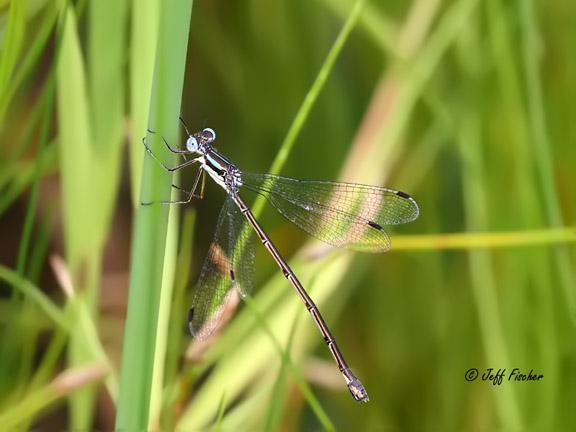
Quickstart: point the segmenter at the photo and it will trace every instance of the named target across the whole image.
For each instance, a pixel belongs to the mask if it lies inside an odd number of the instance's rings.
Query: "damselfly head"
[[[187,138],[186,144],[186,148],[189,152],[194,153],[200,152],[199,151],[199,147],[197,138],[191,135]]]
[[[214,130],[210,128],[204,128],[200,134],[201,138],[204,143],[212,143],[216,138],[216,134]]]

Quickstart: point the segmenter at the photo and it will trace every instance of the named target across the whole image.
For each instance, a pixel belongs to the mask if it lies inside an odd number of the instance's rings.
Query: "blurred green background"
[[[151,430],[436,430],[509,431],[574,430],[576,393],[575,293],[576,183],[576,3],[566,1],[438,0],[390,1],[304,0],[195,1],[191,11],[188,1],[88,1],[2,0],[0,8],[0,429],[109,430],[115,427],[117,400],[141,399],[136,410],[120,408],[128,424],[140,424]],[[205,199],[171,210],[166,237],[167,213],[155,213],[160,224],[148,229],[145,214],[138,228],[132,223],[139,211],[141,178],[145,193],[168,193],[169,183],[155,182],[141,145],[147,127],[157,129],[176,146],[178,110],[192,130],[213,127],[218,133],[217,148],[245,171],[267,172],[280,151],[286,152],[280,174],[300,178],[344,180],[392,186],[414,196],[422,209],[419,220],[394,230],[392,251],[382,256],[325,250],[267,207],[259,220],[319,304],[350,365],[366,387],[372,400],[365,406],[353,402],[309,315],[263,248],[257,245],[257,288],[217,340],[203,351],[191,345],[185,320],[192,289],[213,234],[224,193],[208,181]],[[129,290],[146,294],[137,280],[150,265],[134,258],[145,252],[157,253],[162,284],[149,284],[154,293],[149,311],[130,298],[133,315],[149,326],[124,331]],[[148,351],[130,353],[149,367],[153,375],[120,363],[123,343],[141,339]],[[508,381],[512,368],[544,376],[538,381]],[[506,369],[501,385],[481,378],[488,368]],[[160,250],[134,250],[154,247],[142,234],[154,229],[162,234]],[[179,184],[191,185],[193,171],[180,173]],[[471,382],[464,377],[474,367],[481,375]],[[155,122],[164,112],[169,123]],[[184,77],[180,98],[178,74]]]

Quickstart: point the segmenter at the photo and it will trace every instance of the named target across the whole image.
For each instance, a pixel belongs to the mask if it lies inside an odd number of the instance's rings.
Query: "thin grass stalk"
[[[36,286],[10,268],[0,265],[0,279],[5,281],[16,289],[23,295],[33,300],[37,305],[52,321],[63,329],[70,330],[71,327],[62,311]]]
[[[568,227],[564,228],[555,228],[536,230],[524,230],[500,232],[471,232],[404,236],[400,235],[394,235],[394,251],[407,250],[434,250],[461,249],[510,248],[530,246],[541,246],[559,244],[567,244],[576,242],[576,227]]]
[[[282,356],[282,364],[276,381],[271,392],[270,402],[267,408],[267,415],[264,423],[264,430],[268,431],[277,430],[282,419],[282,408],[286,401],[286,390],[288,382],[289,372],[288,363],[291,362],[290,356],[299,319],[300,313],[303,312],[300,308],[294,316],[287,343],[284,348],[279,352]],[[313,394],[304,381],[300,387],[309,394],[311,399],[315,398]],[[252,310],[257,310],[254,306]],[[318,413],[315,414],[320,418]],[[323,415],[324,413],[319,414]]]
[[[44,170],[47,154],[46,148],[48,139],[48,133],[50,117],[49,113],[51,113],[53,108],[54,94],[54,86],[55,82],[52,75],[47,84],[47,95],[43,102],[43,117],[41,126],[40,139],[38,147],[38,155],[35,165],[28,207],[26,213],[22,235],[19,247],[16,268],[17,272],[23,275],[26,270],[32,231],[38,200],[38,195],[39,179]]]
[[[21,55],[21,51],[26,25],[26,19],[28,4],[27,0],[23,0],[16,2],[12,2],[9,10],[9,14],[5,33],[3,38],[2,55],[0,58],[0,129],[3,125],[5,112],[9,101],[9,96],[12,77],[18,61]]]
[[[555,185],[552,154],[546,117],[540,71],[541,43],[533,0],[518,1],[521,19],[524,69],[526,73],[526,90],[528,106],[528,123],[531,132],[529,141],[532,146],[534,163],[537,171],[539,187],[547,218],[550,224],[555,227],[563,226],[562,216]],[[555,261],[564,295],[566,299],[572,321],[576,323],[576,296],[573,288],[576,284],[576,278],[568,250],[560,247],[554,250]]]
[[[82,368],[78,368],[73,370],[66,370],[49,383],[39,388],[29,392],[20,399],[17,404],[7,411],[0,414],[0,424],[4,430],[23,430],[27,429],[28,424],[33,417],[51,407],[58,400],[84,387],[102,379],[105,374],[105,370],[98,365],[86,365]]]
[[[85,309],[85,305],[77,302],[73,307],[79,310],[74,319],[70,318],[69,313],[63,311],[53,303],[51,299],[44,294],[41,289],[9,268],[0,265],[0,280],[5,281],[12,286],[27,298],[34,302],[39,309],[57,326],[68,333],[68,335],[73,335],[78,327],[82,330],[86,337],[79,343],[84,351],[88,353],[92,359],[108,366],[109,362],[106,356],[103,348],[98,338],[95,324]],[[116,393],[117,384],[113,373],[106,378],[107,389],[113,397]]]
[[[20,52],[18,57],[19,65],[10,80],[10,86],[6,89],[6,93],[0,97],[0,130],[2,127],[2,123],[6,108],[10,103],[18,90],[21,84],[37,66],[39,59],[49,40],[53,32],[59,12],[59,7],[54,5],[50,7],[45,8],[43,21],[35,30],[34,34],[35,38],[31,46]]]
[[[29,389],[34,389],[44,385],[54,375],[54,371],[65,349],[67,341],[67,337],[66,332],[60,329],[56,329],[51,336],[50,343],[47,349],[39,363],[33,377],[30,381]]]
[[[294,338],[296,325],[296,321],[293,321],[288,339],[287,344],[282,344],[276,337],[268,325],[263,315],[254,304],[252,299],[247,298],[247,304],[262,331],[266,333],[278,354],[282,360],[282,368],[288,369],[299,386],[302,390],[310,407],[325,430],[336,430],[329,417],[322,407],[320,403],[313,393],[301,372],[291,360],[289,352],[285,346],[289,348]],[[267,422],[267,430],[271,430],[269,421],[273,421],[271,416]],[[299,313],[303,311],[301,307]],[[284,374],[284,370],[279,373]]]
[[[396,35],[398,30],[394,21],[383,15],[377,7],[369,2],[364,6],[358,21],[358,29],[362,30],[370,36],[379,47],[383,53],[388,53],[393,54],[397,53],[398,48]],[[323,4],[344,19],[349,15],[349,2],[343,2],[340,0],[320,0]]]
[[[47,145],[48,113],[52,108],[50,99],[53,95],[53,85],[51,90],[46,91],[38,98],[41,102],[40,108],[35,111],[16,151],[13,152],[10,163],[14,163],[21,157],[21,153],[30,147],[31,137],[40,122],[41,131],[41,142],[38,148],[39,155],[34,164],[29,177],[32,184],[32,189],[26,214],[16,262],[16,272],[24,277],[27,273],[27,265],[36,206],[37,200],[37,185],[49,152]],[[6,332],[2,336],[3,342],[0,346],[0,366],[5,370],[13,370],[13,374],[0,375],[0,390],[9,389],[9,384],[18,374],[18,370],[23,371],[22,366],[30,362],[31,358],[26,359],[21,356],[27,344],[21,342],[27,339],[27,335],[23,333],[22,329],[28,327],[25,323],[26,314],[21,311],[26,308],[26,300],[22,302],[22,296],[13,289],[10,294],[8,313],[4,315]],[[8,174],[4,178],[7,182],[12,176]],[[19,345],[23,347],[23,351],[14,348]],[[9,204],[11,200],[7,200],[5,204]],[[27,185],[27,181],[21,185]],[[0,209],[4,206],[0,203]]]
[[[563,381],[557,367],[558,350],[562,344],[557,325],[557,301],[553,287],[564,288],[569,312],[573,309],[572,294],[566,291],[566,278],[562,278],[562,258],[551,262],[551,254],[561,252],[572,236],[569,227],[555,226],[552,218],[546,216],[548,203],[557,199],[556,191],[552,190],[544,191],[541,175],[554,176],[545,171],[552,168],[545,161],[540,159],[538,147],[549,145],[545,138],[542,142],[536,129],[542,126],[542,118],[534,118],[536,105],[542,104],[542,100],[533,92],[534,70],[527,70],[535,66],[539,55],[540,40],[535,45],[533,29],[526,28],[525,16],[523,12],[511,14],[501,0],[491,0],[485,4],[488,15],[489,33],[498,83],[498,106],[495,111],[494,128],[500,144],[493,149],[499,153],[494,159],[508,160],[507,167],[512,168],[501,177],[507,181],[511,178],[512,182],[504,191],[507,201],[510,196],[516,197],[508,213],[508,224],[522,229],[551,226],[548,230],[518,232],[518,244],[536,245],[559,244],[553,249],[544,247],[502,252],[504,258],[499,264],[508,271],[503,274],[504,284],[510,294],[502,297],[502,303],[509,306],[505,315],[508,322],[510,349],[515,358],[529,358],[531,363],[549,371],[546,382],[538,391],[538,423],[529,423],[536,428],[551,427],[559,411],[558,401],[554,397]],[[516,62],[518,50],[516,32],[518,24],[518,17],[524,31],[519,34],[524,42],[522,54],[534,56],[521,62]],[[534,339],[538,341],[538,349],[528,348],[520,342],[527,330],[534,334]],[[531,326],[525,326],[526,313],[535,301],[539,306],[530,319]],[[523,399],[523,407],[528,407],[535,394]],[[521,92],[528,89],[530,102],[526,110],[526,95]],[[555,268],[560,272],[560,285],[556,280]],[[531,6],[527,3],[516,6],[522,9]],[[542,114],[542,105],[536,108]],[[502,239],[514,242],[513,238]]]
[[[33,173],[32,185],[18,252],[16,267],[16,272],[23,276],[27,275],[27,271],[30,265],[29,251],[38,202],[38,192],[40,177],[44,170],[47,157],[47,146],[49,126],[53,108],[55,80],[51,74],[46,91],[46,95],[40,108],[43,114],[41,125],[40,140],[38,147],[38,155]],[[20,323],[16,325],[4,341],[4,346],[7,350],[14,346],[9,339],[19,338],[19,342],[22,347],[22,351],[18,350],[14,354],[19,355],[18,363],[13,371],[15,376],[19,376],[18,381],[23,383],[28,382],[36,360],[34,351],[37,344],[38,330],[26,325],[29,318],[34,312],[34,306],[30,300],[26,298],[23,302],[15,301],[21,296],[15,296],[13,292],[12,297],[13,310],[18,310],[18,319]],[[20,330],[26,328],[30,331],[24,331],[20,334]]]
[[[556,176],[549,130],[546,114],[546,105],[543,95],[543,82],[541,74],[541,60],[542,40],[534,3],[532,0],[517,3],[520,14],[520,24],[522,31],[522,62],[525,73],[525,86],[527,106],[527,127],[530,132],[528,139],[531,159],[535,169],[535,178],[539,191],[545,220],[553,227],[560,227],[564,224],[559,197],[556,187]],[[576,321],[576,296],[573,289],[576,284],[576,275],[569,249],[563,245],[558,245],[549,252],[544,250],[538,259],[539,270],[537,276],[542,283],[537,283],[537,295],[541,302],[541,316],[545,323],[538,330],[541,349],[538,360],[552,371],[541,399],[541,427],[548,427],[553,424],[562,427],[564,422],[560,420],[558,402],[562,397],[557,396],[561,385],[565,383],[563,371],[558,370],[558,359],[560,355],[562,342],[558,339],[559,329],[556,324],[557,305],[563,302],[561,298],[555,299],[550,292],[550,288],[558,284],[564,298],[568,315],[573,325]]]
[[[347,163],[343,169],[340,178],[344,180],[350,180],[368,183],[378,183],[384,181],[400,153],[400,139],[407,126],[417,102],[422,95],[424,87],[438,66],[443,56],[452,45],[458,35],[469,21],[479,0],[461,0],[449,6],[432,32],[424,32],[409,20],[401,27],[398,38],[405,48],[401,60],[394,64],[379,82],[355,139],[354,144],[346,158]],[[427,2],[414,2],[408,18],[431,25],[431,18],[424,20],[420,19],[421,12],[417,9],[422,8],[435,16],[439,10],[439,6],[431,11]],[[416,30],[417,40],[412,32]],[[362,165],[367,168],[359,169]]]
[[[116,423],[116,430],[143,430],[148,428],[157,327],[168,224],[169,206],[163,205],[140,206],[137,211],[133,238],[128,311],[123,348],[121,381]],[[192,5],[192,1],[170,0],[161,3],[159,33],[154,74],[150,113],[148,128],[159,132],[147,136],[150,147],[160,155],[165,154],[161,136],[169,142],[176,142],[178,135],[178,127]],[[172,178],[153,160],[146,158],[144,164],[141,197],[147,201],[169,200]],[[168,163],[176,162],[173,157]]]
[[[485,250],[470,250],[469,255],[469,265],[470,269],[473,295],[478,312],[480,331],[487,360],[489,365],[511,365],[511,357],[506,341],[497,293],[498,286],[491,262],[492,258],[490,252]],[[462,126],[460,142],[463,166],[463,192],[467,226],[470,231],[486,229],[488,224],[488,211],[487,198],[485,190],[485,169],[480,144],[480,129],[475,117],[469,111],[460,122]],[[493,393],[496,401],[496,406],[503,429],[508,430],[523,430],[523,423],[514,387],[508,386],[500,388]]]
[[[55,214],[54,205],[49,205],[46,210],[46,216],[39,225],[37,230],[37,234],[35,238],[34,247],[29,260],[29,266],[27,270],[28,279],[32,282],[38,284],[40,278],[40,274],[47,257],[50,244],[50,230],[53,225],[54,227]]]
[[[357,22],[363,7],[364,0],[357,0],[349,14],[345,23],[339,33],[310,88],[305,96],[303,101],[288,131],[268,172],[275,175],[280,173],[312,109],[333,69],[334,65]],[[265,195],[259,195],[256,200],[253,206],[253,213],[257,217],[261,214],[266,200]]]

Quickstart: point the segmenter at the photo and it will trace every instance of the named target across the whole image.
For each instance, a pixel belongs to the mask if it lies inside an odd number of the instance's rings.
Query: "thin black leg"
[[[190,152],[186,150],[183,150],[171,147],[163,136],[161,136],[162,139],[165,145],[168,149],[170,152],[178,154],[189,154]],[[154,134],[157,132],[147,129],[148,132]]]
[[[191,135],[187,127],[187,126],[181,116],[180,115],[179,119],[186,132],[188,136],[192,136]]]
[[[172,187],[178,190],[187,194],[187,198],[184,200],[165,200],[153,202],[141,202],[141,205],[150,205],[155,203],[166,204],[188,204],[194,198],[198,198],[203,199],[204,180],[202,183],[200,195],[195,193],[199,182],[201,175],[203,180],[204,178],[204,170],[201,168],[199,168],[191,191],[187,191],[187,190],[176,185],[172,184]]]
[[[177,165],[174,167],[169,167],[162,162],[161,160],[156,157],[146,142],[146,137],[143,137],[142,141],[144,145],[147,152],[166,170],[170,172],[173,172],[184,167],[191,165],[199,161],[195,160],[197,159],[194,159],[188,160],[182,163]],[[178,151],[174,153],[186,153],[184,152]]]

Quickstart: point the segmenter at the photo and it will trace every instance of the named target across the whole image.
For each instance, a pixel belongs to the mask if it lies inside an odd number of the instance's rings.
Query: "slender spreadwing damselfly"
[[[350,183],[300,180],[268,174],[255,174],[241,171],[211,145],[217,139],[214,130],[207,128],[192,135],[182,120],[187,136],[185,149],[173,148],[163,139],[168,150],[183,157],[183,162],[170,168],[154,155],[143,137],[143,142],[148,153],[168,171],[172,172],[193,165],[199,166],[191,191],[172,185],[186,196],[181,200],[159,202],[169,204],[187,204],[195,197],[202,198],[206,173],[225,190],[228,196],[220,213],[213,243],[203,265],[189,314],[189,327],[194,338],[204,340],[217,329],[224,314],[224,304],[230,293],[236,290],[242,298],[252,290],[254,271],[254,255],[251,240],[252,228],[301,299],[317,325],[354,399],[363,402],[368,402],[368,395],[363,385],[350,369],[321,313],[296,276],[264,231],[242,198],[241,191],[248,190],[262,195],[287,219],[311,235],[333,246],[368,252],[385,252],[391,247],[390,239],[385,227],[409,222],[417,218],[419,211],[416,201],[406,193],[388,188]]]

